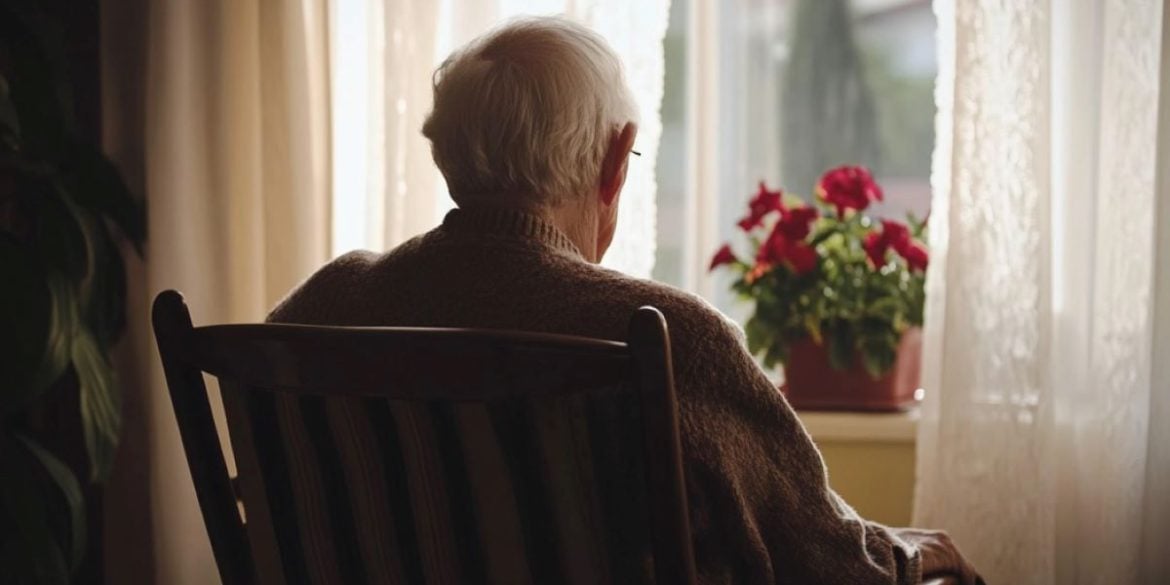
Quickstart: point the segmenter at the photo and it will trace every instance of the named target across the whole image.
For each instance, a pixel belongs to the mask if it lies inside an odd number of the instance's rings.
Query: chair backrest
[[[241,583],[695,583],[695,572],[683,480],[677,407],[665,320],[655,308],[643,307],[632,315],[627,343],[545,334],[462,329],[327,327],[274,324],[194,327],[181,294],[166,290],[154,300],[154,330],[188,462],[221,577],[225,585]],[[239,481],[229,478],[202,374],[219,379]]]

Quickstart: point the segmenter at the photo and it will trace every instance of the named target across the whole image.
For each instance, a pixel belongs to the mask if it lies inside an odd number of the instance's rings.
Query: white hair
[[[597,188],[604,156],[612,138],[626,123],[637,121],[637,107],[623,75],[621,61],[600,35],[575,22],[557,16],[514,20],[458,49],[436,70],[433,78],[434,104],[421,132],[431,141],[433,159],[444,176],[453,199],[460,205],[511,195],[527,198],[525,204],[559,204],[569,197]]]

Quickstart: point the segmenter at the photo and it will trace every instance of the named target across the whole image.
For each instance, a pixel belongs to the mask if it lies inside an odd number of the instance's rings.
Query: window
[[[663,125],[653,181],[628,185],[623,213],[635,213],[632,199],[654,197],[656,226],[638,221],[658,234],[635,247],[638,267],[651,265],[653,278],[702,294],[731,316],[743,320],[748,308],[732,297],[721,275],[707,275],[707,261],[720,242],[731,239],[746,202],[760,180],[807,197],[821,171],[838,164],[859,163],[872,167],[888,197],[875,211],[880,216],[899,217],[910,211],[923,217],[930,206],[929,170],[934,140],[935,18],[929,0],[672,0],[667,25],[663,0],[626,5],[620,0],[444,0],[432,3],[404,3],[373,0],[340,0],[332,3],[334,215],[334,253],[356,248],[384,249],[434,226],[450,206],[442,181],[430,163],[429,146],[418,131],[429,108],[431,71],[451,50],[503,20],[516,15],[572,12],[609,38],[628,65],[648,62],[644,52],[657,50],[648,29],[665,24],[663,96],[659,113]],[[657,94],[644,78],[651,68],[630,75],[637,96]],[[643,118],[654,113],[653,103],[643,104]]]
[[[886,201],[872,210],[878,216],[902,218],[909,211],[922,218],[930,206],[929,172],[934,140],[934,82],[937,70],[935,43],[936,21],[929,0],[738,0],[713,3],[696,0],[673,0],[665,42],[665,88],[661,111],[664,132],[658,159],[657,253],[653,275],[657,280],[698,291],[735,318],[746,317],[747,308],[734,299],[719,275],[706,276],[706,262],[718,243],[734,237],[735,225],[760,179],[807,198],[822,170],[845,162],[869,165],[885,189]]]

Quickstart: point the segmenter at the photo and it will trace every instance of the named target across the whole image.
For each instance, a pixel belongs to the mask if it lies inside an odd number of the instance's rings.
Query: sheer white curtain
[[[929,388],[919,432],[915,524],[947,528],[992,583],[1170,583],[1170,371],[1170,176],[1170,59],[1167,47],[1168,17],[1160,0],[1029,3],[952,0],[936,2],[940,25],[939,128],[931,228],[933,263],[929,277],[924,384]]]
[[[431,104],[431,72],[452,50],[494,26],[516,16],[563,14],[582,22],[604,35],[623,59],[628,78],[641,109],[641,122],[636,147],[644,156],[631,161],[617,233],[605,264],[638,276],[648,276],[653,266],[655,247],[655,160],[661,129],[659,114],[663,77],[662,41],[668,21],[669,0],[428,0],[335,0],[332,7],[333,37],[334,157],[333,254],[356,248],[387,249],[438,224],[450,204],[442,178],[433,167],[428,144],[419,131]]]

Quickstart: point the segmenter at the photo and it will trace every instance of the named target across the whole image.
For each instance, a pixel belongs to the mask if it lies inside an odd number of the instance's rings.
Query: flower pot
[[[794,409],[803,410],[896,411],[906,410],[916,405],[921,397],[915,393],[919,389],[921,356],[921,329],[911,328],[904,333],[899,345],[894,366],[882,377],[875,379],[864,368],[860,356],[856,356],[851,367],[845,370],[837,370],[831,366],[827,349],[808,338],[792,344],[785,370],[786,382],[781,388]]]

